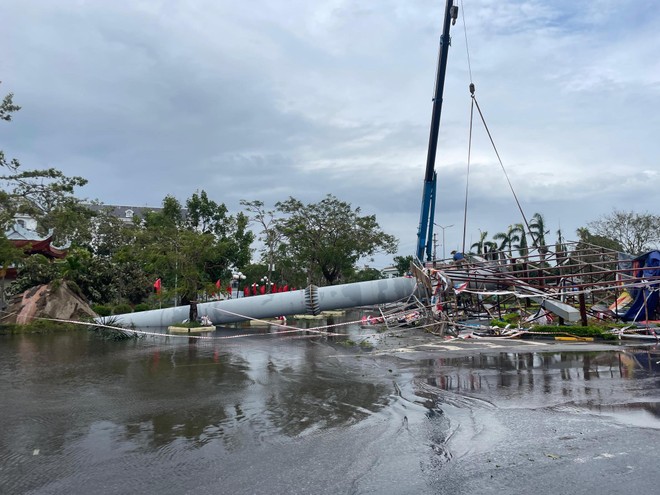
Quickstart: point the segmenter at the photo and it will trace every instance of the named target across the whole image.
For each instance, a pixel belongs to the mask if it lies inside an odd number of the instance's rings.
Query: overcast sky
[[[398,237],[401,256],[415,252],[444,0],[246,0],[1,0],[0,5],[0,96],[12,91],[22,110],[0,128],[0,148],[28,168],[56,167],[68,175],[81,175],[90,181],[78,195],[106,203],[158,206],[168,193],[183,201],[201,188],[235,213],[241,199],[264,201],[268,206],[292,196],[305,202],[317,202],[330,193],[373,215],[384,230]],[[654,0],[456,0],[461,10],[452,32],[437,159],[438,195],[436,222],[445,226],[445,252],[461,246],[466,184],[470,102],[466,36],[477,97],[525,215],[544,214],[552,242],[559,227],[572,240],[576,229],[614,209],[659,213],[657,194],[660,184],[660,5]],[[479,229],[493,235],[522,219],[482,125],[475,125],[467,213],[467,246],[479,239]],[[376,259],[381,268],[392,258]]]

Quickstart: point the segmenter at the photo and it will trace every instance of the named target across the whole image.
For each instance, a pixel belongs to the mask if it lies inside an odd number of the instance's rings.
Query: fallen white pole
[[[324,287],[311,286],[300,290],[203,303],[197,305],[197,312],[199,317],[207,316],[214,325],[297,314],[318,314],[322,311],[396,302],[412,295],[416,288],[416,279],[408,277],[386,279]],[[96,322],[105,323],[111,318],[114,325],[139,328],[154,327],[163,327],[182,322],[188,318],[189,312],[188,305],[169,308],[97,318]]]

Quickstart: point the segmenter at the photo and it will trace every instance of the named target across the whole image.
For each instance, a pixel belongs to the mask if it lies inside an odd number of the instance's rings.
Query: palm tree
[[[555,255],[557,259],[557,264],[559,265],[564,263],[567,252],[567,247],[564,243],[564,240],[562,235],[561,228],[556,231],[557,236],[557,240],[555,244]]]
[[[525,225],[521,223],[518,223],[513,226],[513,232],[521,234],[518,238],[518,244],[514,244],[513,247],[517,249],[521,257],[527,256],[529,252],[527,239],[526,236],[526,230]]]
[[[477,248],[477,252],[476,254],[480,255],[484,254],[484,252],[485,240],[488,234],[488,232],[479,230],[480,234],[480,240],[475,243],[471,245],[471,249]]]
[[[516,233],[517,231],[513,225],[509,225],[507,232],[502,232],[496,233],[492,238],[496,240],[501,240],[498,250],[502,251],[507,250],[509,257],[511,257],[513,245],[513,243],[520,241],[520,236]]]
[[[545,240],[545,235],[550,231],[545,229],[545,221],[543,216],[539,213],[535,213],[529,226],[533,241],[533,246],[537,248],[539,253],[539,260],[542,267],[545,263],[545,256],[548,251]]]
[[[498,246],[496,242],[492,241],[485,241],[483,244],[483,252],[486,259],[494,259],[492,260],[498,259]]]
[[[545,221],[543,216],[539,213],[535,213],[532,218],[532,220],[529,225],[530,232],[532,236],[533,240],[533,246],[537,248],[541,251],[543,251],[546,245],[545,239],[545,235],[549,233],[549,230],[546,230]]]

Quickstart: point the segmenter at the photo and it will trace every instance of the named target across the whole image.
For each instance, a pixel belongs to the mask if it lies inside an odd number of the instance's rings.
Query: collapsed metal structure
[[[660,281],[654,276],[640,276],[640,268],[634,257],[616,251],[582,242],[567,242],[554,247],[527,248],[523,254],[506,251],[492,251],[482,255],[466,255],[465,259],[460,261],[442,260],[426,264],[434,281],[435,302],[442,305],[442,310],[452,319],[481,316],[501,318],[504,313],[512,311],[531,313],[532,302],[536,302],[542,309],[558,318],[559,323],[579,321],[586,326],[588,317],[595,317],[600,319],[621,317],[624,307],[617,305],[621,295],[625,291],[634,293],[642,288],[656,287]],[[651,319],[650,308],[645,308],[646,312],[640,316]]]

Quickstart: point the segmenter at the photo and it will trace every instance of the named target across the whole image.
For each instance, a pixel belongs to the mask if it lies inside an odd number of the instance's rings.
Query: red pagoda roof
[[[49,258],[55,258],[60,259],[66,257],[66,251],[61,249],[56,248],[51,245],[52,240],[52,236],[50,236],[42,240],[10,239],[10,241],[14,247],[23,249],[25,253],[30,255],[35,254],[41,254]]]

